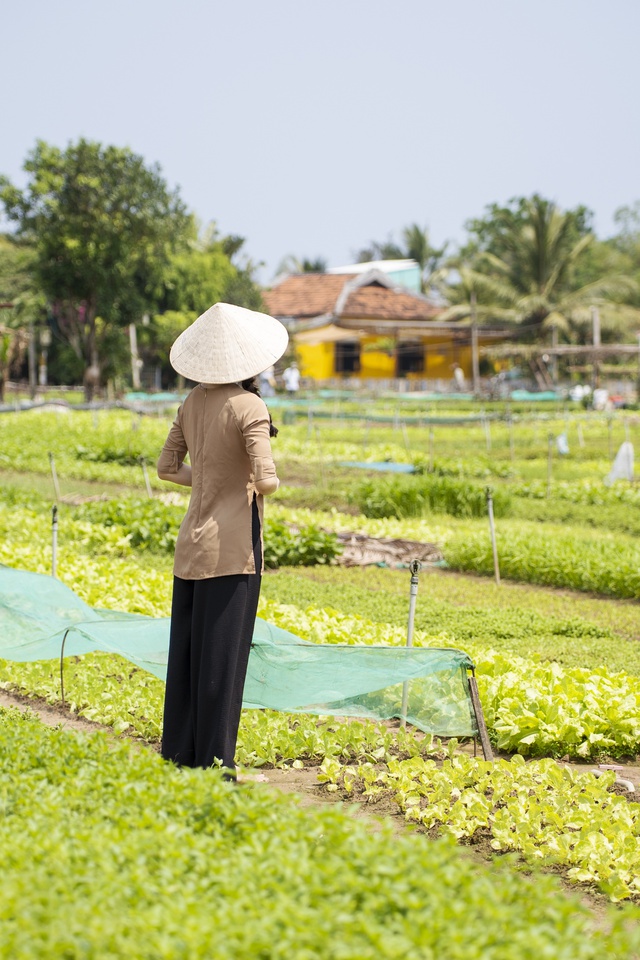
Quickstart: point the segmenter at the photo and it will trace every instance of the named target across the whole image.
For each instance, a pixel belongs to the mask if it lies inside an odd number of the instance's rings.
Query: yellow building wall
[[[309,345],[305,344],[295,344],[296,354],[302,376],[317,379],[329,379],[335,375],[334,362],[334,342],[329,342]]]
[[[456,361],[462,369],[467,379],[471,379],[473,375],[472,368],[472,354],[470,345],[457,346],[457,359]]]
[[[454,342],[453,333],[443,331],[436,336],[423,339],[425,350],[425,367],[423,372],[407,374],[407,379],[437,379],[448,380],[453,378],[454,365],[459,364],[468,380],[472,379],[472,361],[470,344],[462,344]],[[328,379],[337,376],[335,369],[335,343],[297,344],[294,339],[296,353],[302,376],[319,380]],[[360,372],[354,375],[364,379],[391,378],[396,377],[396,357],[392,350],[372,350],[371,346],[380,341],[380,337],[372,336],[360,338],[361,347],[360,358]],[[384,341],[389,341],[389,347],[393,346],[391,338],[385,337]]]
[[[392,352],[380,350],[373,350],[372,347],[379,343],[380,338],[372,336],[360,338],[360,371],[359,376],[363,378],[393,378],[395,374],[395,357]]]
[[[436,348],[429,346],[428,341],[425,345],[426,349],[424,370],[421,376],[427,379],[447,379],[453,376],[452,364],[454,363],[450,344],[444,345],[440,345]]]

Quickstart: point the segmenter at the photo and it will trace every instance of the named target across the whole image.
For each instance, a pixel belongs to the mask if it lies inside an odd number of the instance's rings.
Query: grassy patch
[[[549,589],[507,584],[499,588],[486,580],[435,571],[420,574],[415,616],[416,627],[432,635],[445,635],[454,646],[486,646],[502,652],[528,656],[535,655],[570,666],[585,667],[606,665],[612,671],[625,670],[640,676],[640,646],[626,638],[640,638],[640,611],[636,605],[559,594]],[[340,608],[365,618],[402,627],[407,623],[409,596],[409,571],[328,567],[303,570],[282,570],[263,578],[262,595],[266,598],[300,607]]]

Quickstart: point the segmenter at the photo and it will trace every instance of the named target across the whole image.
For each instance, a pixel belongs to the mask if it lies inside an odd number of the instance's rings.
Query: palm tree
[[[537,196],[522,202],[518,220],[505,211],[499,212],[495,232],[499,239],[499,255],[489,249],[477,251],[469,263],[450,261],[449,267],[458,271],[459,280],[447,289],[451,305],[441,318],[462,320],[472,315],[472,291],[475,295],[477,318],[502,320],[535,333],[553,327],[571,341],[582,338],[590,326],[592,306],[600,307],[603,328],[620,333],[632,321],[637,324],[640,311],[623,303],[638,287],[629,275],[611,274],[599,276],[578,287],[575,280],[576,270],[595,238],[590,232],[576,237],[575,218],[569,213],[563,212],[553,203]]]
[[[280,263],[276,271],[278,275],[284,274],[322,273],[326,272],[327,266],[327,262],[324,258],[318,257],[314,259],[304,258],[300,259],[293,255],[287,255]]]
[[[421,228],[417,223],[413,223],[402,229],[402,245],[398,244],[391,238],[384,242],[373,241],[359,252],[358,257],[360,262],[379,259],[385,260],[404,259],[412,259],[419,265],[421,273],[421,287],[423,292],[427,292],[432,285],[432,280],[443,259],[446,250],[447,244],[440,248],[433,247],[430,242],[428,227]]]

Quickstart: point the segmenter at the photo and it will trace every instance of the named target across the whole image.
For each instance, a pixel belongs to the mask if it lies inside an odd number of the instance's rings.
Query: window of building
[[[339,341],[335,343],[335,369],[336,373],[347,373],[351,374],[359,372],[360,368],[360,343],[355,339],[354,341]]]
[[[425,368],[425,349],[422,341],[399,341],[397,348],[397,377],[405,376],[410,373],[422,373]]]

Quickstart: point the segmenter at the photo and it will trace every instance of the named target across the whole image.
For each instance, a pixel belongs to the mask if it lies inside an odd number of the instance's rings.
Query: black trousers
[[[235,751],[242,704],[242,698],[262,578],[260,572],[195,580],[174,579],[162,742],[162,756],[180,765],[192,767],[209,767],[219,762],[226,768],[235,768]],[[257,504],[253,502],[253,548],[257,571],[261,570],[260,527]]]

